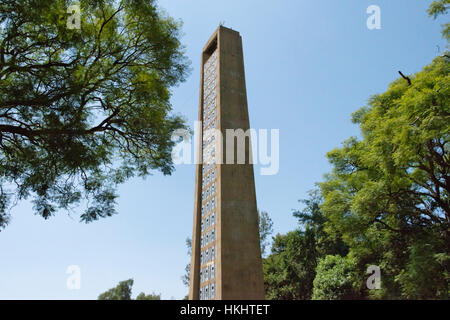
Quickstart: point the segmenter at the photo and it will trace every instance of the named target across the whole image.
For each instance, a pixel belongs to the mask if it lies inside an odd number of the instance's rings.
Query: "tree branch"
[[[400,71],[398,71],[399,74],[406,80],[407,80],[409,86],[411,86],[412,83],[410,78],[406,76]]]

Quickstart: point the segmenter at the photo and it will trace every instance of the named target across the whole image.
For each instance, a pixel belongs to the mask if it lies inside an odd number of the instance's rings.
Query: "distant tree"
[[[69,0],[0,0],[0,229],[8,223],[11,204],[32,197],[35,213],[47,219],[59,209],[69,209],[83,201],[87,204],[80,220],[88,222],[115,214],[116,186],[133,176],[148,176],[151,170],[158,169],[167,175],[173,171],[171,151],[175,142],[170,140],[173,129],[185,128],[185,121],[178,116],[171,115],[170,88],[184,80],[188,66],[180,40],[180,24],[158,9],[154,0],[141,1],[81,0],[77,2],[81,10],[80,29],[67,28],[73,13],[67,13]]]
[[[270,244],[270,239],[269,239],[273,232],[273,222],[270,217],[268,213],[265,211],[259,212],[259,209],[258,211],[258,219],[259,229],[260,241],[261,253],[263,257],[266,255],[266,249]]]
[[[146,295],[146,294],[142,292],[136,298],[136,300],[161,300],[161,296],[160,294],[156,294],[154,293]]]
[[[315,272],[316,259],[314,247],[314,241],[311,237],[311,232],[306,235],[299,230],[295,230],[283,235],[278,234],[274,239],[272,247],[272,252],[263,262],[265,289],[266,299],[273,300],[303,300],[310,299]]]
[[[299,221],[299,228],[284,235],[277,235],[273,241],[271,254],[263,261],[265,288],[266,298],[278,300],[310,300],[313,293],[313,284],[316,274],[316,268],[318,263],[321,258],[328,254],[339,254],[344,255],[349,251],[339,236],[329,237],[324,228],[326,220],[321,211],[320,206],[323,200],[318,190],[314,190],[309,193],[309,198],[299,201],[305,206],[300,210],[296,210],[293,214]]]
[[[129,280],[122,281],[115,287],[110,289],[103,293],[98,296],[98,300],[132,300],[131,295],[132,297],[132,288],[134,281],[133,279],[127,279]],[[136,300],[160,300],[162,295],[153,293],[147,295],[142,292],[136,297]]]
[[[134,281],[133,279],[128,279],[130,280],[121,281],[116,287],[112,288],[105,292],[99,295],[98,300],[131,300],[132,288]]]
[[[182,277],[182,281],[185,286],[189,287],[190,283],[190,268],[191,264],[189,262],[185,267],[185,273]],[[192,239],[188,237],[185,241],[187,248],[187,252],[188,256],[191,256],[192,248]]]
[[[298,201],[305,206],[300,210],[295,210],[292,215],[297,218],[301,230],[305,233],[311,233],[314,237],[315,248],[318,256],[323,257],[329,254],[334,255],[338,254],[344,256],[348,253],[348,246],[343,241],[339,233],[334,236],[332,236],[325,231],[325,223],[327,220],[320,207],[324,201],[319,189],[313,189],[308,194],[308,198]]]

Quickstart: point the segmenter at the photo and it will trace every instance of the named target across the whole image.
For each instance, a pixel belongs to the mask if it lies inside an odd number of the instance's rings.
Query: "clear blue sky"
[[[243,39],[250,121],[253,128],[280,129],[280,171],[276,176],[255,176],[258,207],[269,212],[274,222],[276,232],[283,233],[296,228],[296,221],[291,214],[298,204],[330,168],[325,157],[326,152],[340,145],[343,140],[360,132],[350,121],[350,114],[365,104],[371,95],[385,91],[389,83],[398,77],[397,71],[402,70],[406,74],[417,72],[437,55],[437,45],[443,50],[445,44],[440,35],[442,19],[435,21],[427,17],[426,10],[431,1],[420,0],[298,0],[266,1],[160,0],[160,4],[171,16],[184,20],[183,33],[188,55],[192,63],[192,73],[186,82],[173,89],[172,101],[175,112],[185,115],[191,126],[197,117],[198,103],[200,54],[204,44],[222,20],[226,26],[239,31]],[[192,232],[194,194],[194,165],[178,166],[174,175],[165,177],[158,173],[145,180],[135,179],[121,186],[118,204],[118,215],[87,225],[78,222],[78,215],[60,212],[48,221],[33,215],[30,202],[23,202],[13,209],[11,223],[0,235],[0,299],[93,299],[122,280],[135,278],[134,297],[141,291],[162,293],[162,297],[181,299],[187,292],[180,279],[189,260],[186,251],[185,240]],[[368,30],[366,26],[366,8],[373,4],[381,6],[381,30]],[[78,265],[81,269],[81,290],[69,290],[66,286],[68,265]]]

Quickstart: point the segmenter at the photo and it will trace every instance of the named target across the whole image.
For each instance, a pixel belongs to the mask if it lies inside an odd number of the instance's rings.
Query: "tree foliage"
[[[259,233],[260,239],[261,255],[264,257],[266,254],[267,248],[270,244],[270,236],[272,235],[273,231],[273,222],[269,215],[266,211],[259,212],[259,209],[258,212],[258,219]]]
[[[435,58],[431,64],[415,75],[402,77],[391,84],[386,92],[372,97],[367,107],[362,108],[353,114],[353,121],[360,126],[362,134],[360,139],[353,137],[345,141],[342,147],[330,151],[327,155],[333,169],[319,185],[320,191],[310,195],[304,210],[294,213],[304,228],[286,234],[277,236],[272,247],[272,253],[264,262],[266,296],[272,299],[409,299],[450,299],[450,161],[449,148],[450,126],[450,57],[447,51],[443,56]],[[377,265],[381,271],[381,289],[374,290],[366,288],[367,268],[371,265]],[[447,12],[450,4],[449,0],[440,0],[432,3],[428,12],[430,16],[436,17]],[[450,24],[446,24],[442,33],[449,40]]]
[[[445,15],[449,9],[450,7],[450,0],[436,0],[438,1],[433,1],[430,5],[429,9],[427,11],[430,17],[432,17],[436,19],[439,15]],[[450,41],[450,23],[447,23],[443,25],[442,35],[448,40],[446,41]]]
[[[272,252],[263,262],[266,299],[275,300],[301,300],[310,299],[314,277],[317,257],[311,233],[304,234],[299,230],[295,230],[283,235],[278,234],[274,239],[272,247]]]
[[[107,291],[103,293],[98,296],[98,300],[131,300],[132,290],[132,288],[134,281],[133,279],[127,279],[129,280],[122,281],[115,287],[110,289]]]
[[[174,143],[170,138],[172,130],[185,127],[183,118],[170,114],[170,88],[183,80],[187,73],[187,63],[180,40],[180,23],[169,17],[158,8],[153,0],[120,0],[79,1],[81,12],[81,29],[69,29],[66,22],[72,15],[66,11],[71,1],[57,0],[0,0],[0,229],[8,223],[10,206],[21,199],[33,198],[35,212],[45,218],[51,217],[57,209],[68,209],[84,200],[87,204],[85,212],[81,216],[82,221],[89,222],[115,213],[116,186],[134,175],[147,176],[151,170],[158,169],[169,175],[173,169],[170,153]]]
[[[142,292],[141,293],[137,295],[136,300],[161,300],[161,296],[162,295],[153,293],[151,294],[146,294]]]
[[[339,255],[327,255],[325,258],[321,259],[317,267],[317,275],[314,280],[314,286],[312,298],[314,300],[338,300],[357,299],[361,297],[361,295],[357,289],[362,281],[357,271],[356,261],[348,256],[343,257]]]
[[[274,239],[271,253],[263,262],[266,298],[280,300],[306,300],[311,299],[313,292],[313,282],[316,275],[316,268],[318,263],[321,258],[328,254],[347,254],[347,249],[339,236],[329,237],[324,230],[324,224],[326,220],[321,211],[320,206],[322,199],[319,192],[316,190],[309,193],[309,198],[301,201],[305,207],[294,212],[294,216],[299,219],[299,228],[284,235],[278,234]]]
[[[127,279],[129,280],[122,281],[115,287],[110,289],[103,293],[98,296],[98,300],[133,300],[131,296],[132,296],[132,288],[134,281],[133,279]],[[136,300],[161,300],[161,295],[153,293],[147,295],[142,292],[136,296]]]
[[[369,106],[358,111],[353,116],[353,121],[361,126],[363,139],[351,138],[344,142],[343,147],[332,151],[327,154],[334,170],[320,186],[325,200],[321,208],[327,218],[326,227],[327,232],[341,234],[358,261],[361,273],[368,264],[380,265],[383,275],[383,289],[373,295],[386,298],[448,298],[449,293],[450,249],[450,169],[449,148],[450,126],[450,65],[447,57],[438,57],[422,71],[410,78],[411,84],[402,79],[393,82],[385,93],[371,97]]]
[[[189,262],[185,267],[185,272],[181,278],[183,283],[186,287],[189,287],[190,283],[190,271],[191,265]],[[187,249],[187,254],[190,258],[192,251],[192,239],[189,237],[187,237],[185,241]]]

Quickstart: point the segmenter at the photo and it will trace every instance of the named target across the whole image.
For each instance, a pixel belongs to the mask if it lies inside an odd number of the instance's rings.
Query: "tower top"
[[[208,40],[205,45],[203,49],[203,52],[209,51],[208,50],[214,42],[217,42],[217,38],[218,38],[220,33],[225,32],[233,33],[240,37],[240,36],[239,32],[230,28],[224,26],[220,24],[213,33]]]

